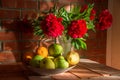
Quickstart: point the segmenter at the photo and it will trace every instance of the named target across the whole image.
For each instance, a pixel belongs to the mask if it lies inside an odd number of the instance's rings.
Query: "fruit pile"
[[[61,68],[59,69],[64,69],[77,64],[79,62],[80,58],[78,53],[74,51],[70,51],[69,54],[68,52],[66,56],[64,56],[62,55],[64,51],[63,52],[63,48],[60,44],[54,43],[56,44],[51,44],[48,48],[48,50],[46,47],[40,46],[37,50],[35,55],[33,56],[34,55],[30,56],[27,56],[25,57],[29,59],[29,63],[28,64],[33,67],[44,69],[56,69]]]

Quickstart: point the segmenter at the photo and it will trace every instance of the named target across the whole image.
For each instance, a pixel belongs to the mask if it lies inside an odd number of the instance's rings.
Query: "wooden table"
[[[30,71],[25,68],[22,64],[22,63],[11,64],[7,65],[0,65],[0,80],[120,80],[120,71],[104,65],[98,63],[87,59],[81,59],[80,63],[74,68],[67,72],[60,74],[59,74],[52,76],[41,76],[37,75]]]

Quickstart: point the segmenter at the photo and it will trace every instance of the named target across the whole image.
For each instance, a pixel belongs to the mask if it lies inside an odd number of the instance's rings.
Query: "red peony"
[[[96,13],[97,12],[93,9],[92,8],[90,15],[90,20],[94,20]]]
[[[77,21],[72,21],[69,27],[68,28],[68,35],[72,37],[73,38],[80,38],[84,36],[85,33],[86,35],[87,29],[86,21],[84,20],[75,20]]]
[[[98,23],[96,24],[96,28],[100,30],[104,30],[108,29],[111,25],[113,20],[112,17],[112,16],[107,9],[105,10],[100,13]]]
[[[62,33],[64,29],[64,27],[61,22],[62,20],[62,18],[57,18],[54,14],[51,14],[47,15],[45,19],[41,22],[41,29],[44,31],[42,32],[48,36],[55,37],[57,37],[62,34]]]

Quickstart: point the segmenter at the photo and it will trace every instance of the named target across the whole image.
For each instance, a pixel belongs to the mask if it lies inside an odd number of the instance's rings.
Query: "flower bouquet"
[[[59,73],[67,71],[72,68],[79,63],[80,59],[80,55],[79,54],[76,50],[83,49],[87,49],[86,40],[88,36],[88,31],[91,30],[95,31],[97,29],[101,30],[105,30],[109,28],[111,26],[112,22],[112,16],[107,9],[102,11],[98,16],[97,18],[96,13],[96,12],[94,8],[94,4],[90,4],[86,5],[81,7],[81,6],[72,5],[69,11],[68,12],[64,6],[60,8],[59,9],[55,6],[48,11],[43,14],[41,14],[34,20],[32,20],[32,25],[34,29],[34,33],[35,35],[40,37],[40,44],[36,50],[35,55],[31,57],[27,57],[29,60],[29,64],[28,62],[29,67],[28,68],[42,75],[46,75],[56,73],[54,74]],[[43,45],[46,44],[48,45]]]

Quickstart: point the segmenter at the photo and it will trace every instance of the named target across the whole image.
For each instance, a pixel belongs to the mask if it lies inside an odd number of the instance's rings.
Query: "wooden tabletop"
[[[59,74],[51,76],[41,76],[34,73],[25,68],[22,64],[23,63],[8,64],[10,65],[6,64],[8,65],[0,65],[0,80],[120,80],[120,71],[104,65],[102,65],[96,62],[90,60],[84,59],[82,59],[78,65],[69,71],[64,73]]]

